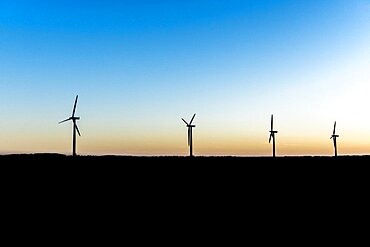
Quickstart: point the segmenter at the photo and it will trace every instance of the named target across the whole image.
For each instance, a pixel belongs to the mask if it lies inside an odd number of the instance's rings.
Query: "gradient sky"
[[[72,123],[57,124],[71,115],[75,95],[80,95],[76,113],[82,119],[78,122],[82,137],[77,140],[78,154],[188,155],[187,131],[181,117],[188,120],[196,113],[194,135],[194,155],[271,155],[271,146],[268,142],[270,117],[274,113],[277,136],[277,155],[333,155],[333,146],[330,137],[335,119],[337,124],[339,154],[370,154],[370,0],[156,0],[104,1],[60,0],[56,1],[28,0],[1,0],[0,8],[0,153],[22,153],[45,152],[71,153]]]

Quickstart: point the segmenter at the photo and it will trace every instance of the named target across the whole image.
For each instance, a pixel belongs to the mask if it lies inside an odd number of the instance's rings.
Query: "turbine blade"
[[[272,134],[271,132],[269,139],[269,143],[270,143],[272,138]]]
[[[58,122],[58,124],[71,120],[71,118],[67,118],[69,119],[66,119],[62,121]]]
[[[336,125],[336,120],[334,124],[333,135],[335,135]]]
[[[194,114],[189,124],[191,125],[194,119],[196,114]]]
[[[75,124],[75,127],[79,136],[81,136],[80,132],[78,128],[77,124]]]
[[[73,110],[72,115],[72,117],[74,117],[77,103],[78,97],[78,96],[77,94],[75,101]]]
[[[185,123],[186,125],[190,125],[182,118],[181,118]]]
[[[273,129],[273,115],[271,115],[271,132]]]

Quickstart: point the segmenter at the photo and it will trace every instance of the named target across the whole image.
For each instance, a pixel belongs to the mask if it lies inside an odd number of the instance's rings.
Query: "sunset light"
[[[332,136],[334,122],[336,122],[336,140],[339,155],[370,155],[370,0],[276,0],[122,1],[77,1],[6,0],[0,3],[0,154],[23,153],[51,153],[72,154],[73,122],[78,124],[76,144],[77,153],[83,155],[128,155],[159,156],[165,155],[182,156],[189,155],[190,146],[195,156],[272,156],[272,140],[269,144],[271,117],[273,115],[277,156],[333,156],[334,150]],[[76,111],[77,121],[72,113],[78,95]],[[70,117],[72,121],[59,122]]]

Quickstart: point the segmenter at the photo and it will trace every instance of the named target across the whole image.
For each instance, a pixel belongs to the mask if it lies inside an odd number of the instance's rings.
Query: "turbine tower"
[[[186,125],[188,129],[188,145],[190,148],[190,157],[193,157],[193,143],[192,132],[192,128],[197,127],[194,125],[192,125],[192,123],[194,119],[196,114],[194,114],[190,122],[188,124],[182,117],[182,119]]]
[[[333,133],[330,139],[333,139],[334,148],[335,152],[335,157],[337,157],[337,145],[336,138],[340,136],[335,134],[336,128],[336,122],[335,120],[334,126]]]
[[[268,132],[270,132],[269,143],[270,143],[272,138],[273,142],[273,157],[275,157],[275,134],[279,132],[278,131],[274,131],[273,128],[273,115],[271,115],[271,130]]]
[[[72,152],[73,156],[76,156],[76,130],[78,134],[80,136],[81,136],[80,132],[76,123],[76,120],[80,120],[80,117],[76,117],[75,114],[76,108],[78,97],[78,95],[77,94],[75,101],[73,109],[72,116],[60,122],[59,123],[59,124],[67,121],[72,120],[73,124],[73,148]]]

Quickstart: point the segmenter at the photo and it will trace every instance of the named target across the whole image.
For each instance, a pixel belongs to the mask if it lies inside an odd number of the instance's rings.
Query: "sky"
[[[195,155],[270,156],[273,148],[268,142],[271,114],[274,114],[274,127],[278,132],[276,136],[276,154],[281,156],[290,155],[333,155],[333,144],[329,137],[337,120],[338,154],[370,154],[370,0],[178,0],[126,0],[119,1],[45,0],[1,0],[0,8],[0,154],[17,153],[42,153],[46,152],[70,154],[72,149],[72,122],[57,124],[62,120],[71,116],[75,96],[79,95],[76,115],[82,118],[77,122],[82,135],[77,140],[77,153],[85,155],[187,155],[189,151],[187,144],[187,129],[181,118],[188,120],[195,114],[193,133]]]

